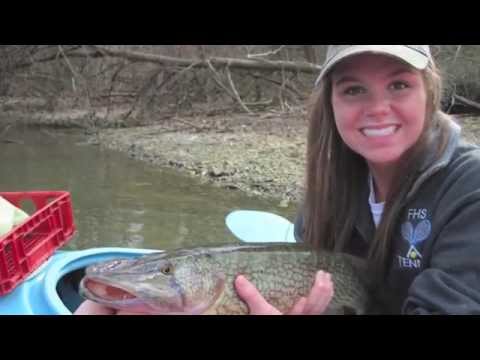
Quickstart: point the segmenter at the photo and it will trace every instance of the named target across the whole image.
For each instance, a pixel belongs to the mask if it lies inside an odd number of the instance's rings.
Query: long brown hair
[[[306,190],[304,204],[304,240],[317,248],[342,251],[352,236],[356,218],[359,210],[360,191],[365,186],[369,170],[364,158],[351,150],[342,140],[336,127],[331,101],[332,88],[330,76],[327,74],[312,95],[309,107],[309,124],[307,148]],[[401,164],[396,170],[398,176],[394,176],[394,181],[387,196],[382,219],[376,231],[374,239],[370,239],[370,247],[368,257],[370,268],[379,280],[385,278],[391,245],[390,240],[398,224],[399,214],[404,205],[404,201],[417,175],[428,149],[437,144],[435,159],[440,156],[448,141],[447,115],[441,112],[440,105],[442,90],[441,76],[433,61],[423,73],[427,94],[427,106],[425,126],[419,139],[414,146],[402,156]]]

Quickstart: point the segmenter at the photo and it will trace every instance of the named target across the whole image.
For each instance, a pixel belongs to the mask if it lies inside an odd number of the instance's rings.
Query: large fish
[[[170,251],[145,255],[132,259],[117,259],[93,265],[87,268],[80,285],[80,293],[86,298],[113,308],[142,313],[159,314],[248,314],[248,309],[245,303],[238,297],[233,285],[235,277],[239,274],[245,275],[259,290],[268,302],[284,313],[301,297],[308,294],[313,284],[316,272],[322,270],[331,273],[334,286],[334,296],[327,310],[328,314],[365,314],[369,298],[362,274],[362,263],[351,255],[311,251],[302,245],[296,244],[253,244],[251,245],[209,247]]]

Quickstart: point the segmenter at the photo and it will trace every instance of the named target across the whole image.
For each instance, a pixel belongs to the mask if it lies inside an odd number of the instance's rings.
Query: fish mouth
[[[133,290],[118,284],[106,283],[101,278],[85,276],[81,281],[80,286],[80,294],[85,297],[93,301],[118,310],[123,310],[141,315],[181,315],[190,314],[197,309],[189,310],[184,308],[184,304],[163,304],[159,303],[153,299],[149,299],[144,296],[139,295]]]
[[[149,304],[141,299],[131,291],[120,286],[116,285],[106,284],[100,279],[86,277],[81,281],[80,290],[81,295],[91,300],[119,310],[126,310],[142,314],[152,314],[156,312]]]
[[[94,279],[89,278],[84,280],[83,286],[94,296],[101,299],[113,302],[124,301],[133,299],[138,297],[128,291],[117,286],[108,285]]]

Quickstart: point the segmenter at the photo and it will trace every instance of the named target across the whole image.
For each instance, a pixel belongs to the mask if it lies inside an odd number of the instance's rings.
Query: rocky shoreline
[[[127,153],[132,158],[148,162],[158,166],[165,166],[175,168],[187,175],[199,177],[203,181],[232,190],[240,190],[248,195],[276,199],[285,207],[300,200],[303,187],[303,175],[305,164],[306,136],[307,123],[302,112],[294,114],[267,113],[255,116],[239,115],[224,117],[220,116],[204,118],[173,119],[154,125],[121,129],[102,129],[97,136],[99,144],[108,148]]]

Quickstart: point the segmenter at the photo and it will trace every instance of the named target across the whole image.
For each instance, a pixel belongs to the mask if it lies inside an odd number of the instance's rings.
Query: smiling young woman
[[[428,45],[330,45],[311,100],[307,151],[306,192],[295,226],[295,237],[318,248],[350,253],[367,259],[373,295],[372,312],[402,314],[480,314],[480,220],[480,150],[462,140],[460,127],[447,115],[440,110],[441,79]],[[321,313],[334,292],[333,283],[324,277],[316,281],[310,294],[297,305],[296,313]],[[236,288],[255,313],[275,313],[247,280],[241,278]],[[305,303],[322,305],[306,307]]]

